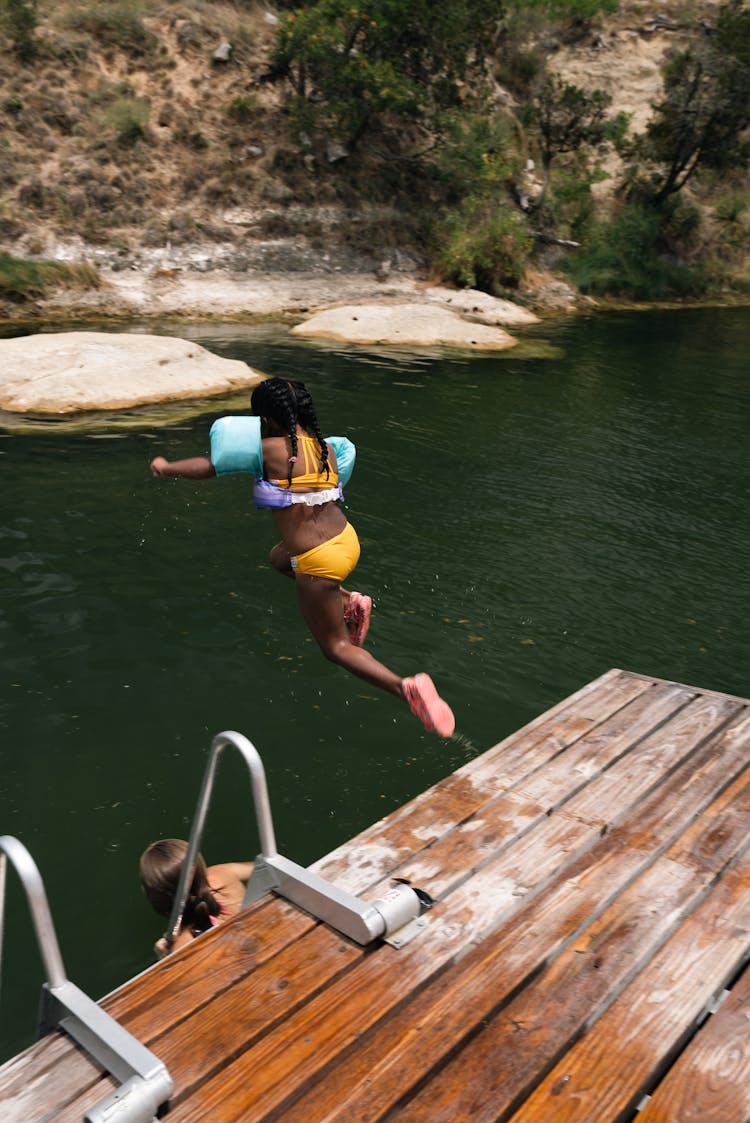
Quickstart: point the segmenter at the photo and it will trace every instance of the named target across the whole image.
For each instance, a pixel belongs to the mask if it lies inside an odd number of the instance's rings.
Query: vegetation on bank
[[[31,261],[0,254],[0,300],[18,303],[47,296],[50,292],[60,288],[70,288],[87,289],[98,287],[100,283],[99,271],[94,267],[86,263],[76,263],[70,264],[52,261]]]
[[[684,3],[671,5],[682,16],[680,44],[665,56],[662,91],[645,129],[637,134],[606,92],[569,83],[553,69],[560,44],[591,42],[624,5],[614,0],[324,0],[277,4],[275,15],[247,0],[234,5],[191,0],[169,17],[145,0],[96,0],[83,9],[67,0],[0,0],[0,18],[11,52],[0,109],[6,129],[0,153],[0,239],[33,245],[32,224],[78,234],[86,243],[154,245],[209,238],[228,241],[238,233],[216,217],[232,208],[254,208],[262,214],[248,236],[295,233],[292,203],[341,206],[378,216],[352,224],[347,236],[361,245],[412,242],[438,278],[507,296],[540,263],[568,273],[582,292],[654,299],[750,286],[747,274],[750,98],[750,9],[739,0],[712,5],[709,20]],[[40,280],[17,263],[0,267],[0,292],[37,292]],[[299,231],[323,244],[327,232],[303,221]]]

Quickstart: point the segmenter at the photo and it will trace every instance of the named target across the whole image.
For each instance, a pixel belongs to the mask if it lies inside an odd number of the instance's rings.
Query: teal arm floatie
[[[353,471],[356,457],[356,447],[347,437],[331,436],[326,438],[327,443],[332,447],[336,455],[339,479],[342,486],[347,485]]]
[[[249,473],[260,479],[263,475],[263,467],[260,418],[253,416],[227,416],[215,420],[210,430],[211,461],[217,475],[241,472]],[[346,485],[353,471],[356,455],[355,445],[347,438],[334,436],[326,438],[336,455],[339,477],[341,485]]]
[[[263,470],[260,417],[236,416],[226,416],[216,420],[212,425],[210,431],[210,458],[217,475],[221,475],[239,472],[251,473],[258,478],[262,478]]]

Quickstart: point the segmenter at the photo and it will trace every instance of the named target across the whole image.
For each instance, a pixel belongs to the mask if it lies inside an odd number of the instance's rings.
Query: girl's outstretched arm
[[[171,462],[160,456],[153,459],[150,465],[150,469],[153,476],[158,478],[169,477],[179,477],[193,479],[206,479],[215,477],[216,473],[213,465],[208,457],[198,457]]]

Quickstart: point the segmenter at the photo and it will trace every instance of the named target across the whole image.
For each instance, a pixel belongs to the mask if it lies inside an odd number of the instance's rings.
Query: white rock
[[[0,340],[0,408],[11,412],[57,414],[69,414],[81,411],[123,409],[138,405],[218,395],[258,383],[264,377],[242,361],[219,357],[194,342],[172,337],[123,333],[69,332],[42,334]]]
[[[457,290],[444,287],[432,287],[425,290],[425,297],[430,300],[447,306],[461,315],[481,323],[518,325],[538,323],[539,319],[535,314],[520,306],[509,301],[500,299],[478,290],[471,289]]]
[[[503,350],[515,345],[518,341],[501,329],[468,321],[446,308],[424,304],[402,304],[394,306],[374,305],[359,305],[325,309],[292,329],[293,334],[310,337],[327,338],[346,342],[430,346],[438,345],[485,350]]]

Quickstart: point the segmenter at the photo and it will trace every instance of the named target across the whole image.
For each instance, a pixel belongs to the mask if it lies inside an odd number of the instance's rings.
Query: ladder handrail
[[[14,836],[4,835],[0,837],[0,964],[1,960],[4,928],[6,861],[10,859],[25,890],[48,982],[51,987],[57,987],[66,981],[65,971],[43,883],[37,866],[26,847]]]
[[[119,1082],[119,1086],[88,1110],[84,1117],[85,1123],[107,1123],[116,1111],[120,1123],[149,1123],[173,1093],[173,1081],[164,1063],[66,977],[42,879],[36,864],[25,846],[13,836],[0,836],[0,949],[1,953],[4,921],[7,858],[13,863],[26,894],[47,976],[42,988],[39,1029],[40,1037],[55,1030],[62,1030]]]
[[[276,844],[264,767],[257,749],[243,734],[229,730],[218,734],[213,738],[188,842],[188,846],[166,934],[167,946],[171,947],[180,930],[188,895],[188,887],[192,882],[201,839],[212,794],[219,758],[226,746],[233,746],[240,752],[250,772],[262,857],[272,859],[277,857]]]
[[[200,842],[213,789],[219,756],[227,745],[232,745],[240,751],[250,771],[261,847],[245,890],[242,907],[246,908],[269,892],[273,892],[297,905],[361,944],[382,937],[394,947],[401,947],[425,922],[417,920],[430,897],[426,894],[421,895],[406,883],[395,885],[375,901],[366,902],[277,853],[264,769],[259,753],[245,736],[233,731],[226,731],[215,736],[212,743],[166,935],[167,949],[171,949],[182,925],[189,886],[193,880]]]

